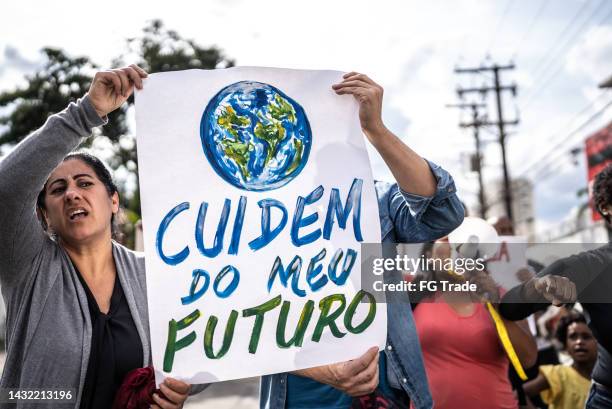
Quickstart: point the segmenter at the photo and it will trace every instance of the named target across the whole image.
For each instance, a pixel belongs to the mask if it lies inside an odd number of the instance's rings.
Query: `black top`
[[[143,353],[142,344],[131,314],[130,310],[118,277],[116,277],[111,298],[110,308],[107,315],[101,312],[93,295],[82,276],[75,265],[80,280],[86,292],[92,325],[92,331],[90,355],[79,409],[107,409],[111,407],[116,394],[126,374],[132,370],[142,367],[143,361]]]
[[[592,375],[593,380],[612,389],[612,248],[612,244],[608,244],[602,247],[563,259],[559,260],[542,270],[537,276],[556,275],[567,277],[576,285],[577,299],[582,305],[586,315],[588,324],[598,342],[598,359]],[[500,314],[506,319],[515,320],[522,319],[535,312],[546,308],[549,304],[543,297],[533,300],[526,299],[522,284],[508,291],[502,299],[499,309]]]

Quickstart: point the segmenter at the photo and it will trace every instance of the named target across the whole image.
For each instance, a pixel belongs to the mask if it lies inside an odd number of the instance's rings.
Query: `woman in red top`
[[[484,300],[491,301],[495,306],[499,299],[499,290],[493,280],[486,272],[466,273],[464,278],[445,271],[432,271],[425,274],[417,280],[458,283],[463,283],[465,279],[478,285],[478,291],[474,293],[455,291],[441,291],[440,284],[437,291],[413,306],[415,322],[421,345],[427,375],[436,409],[476,408],[499,409],[517,409],[518,405],[508,378],[508,370],[509,362],[497,333],[493,319],[487,310]],[[536,362],[537,348],[525,322],[514,322],[504,321],[511,341],[524,368],[532,366]],[[447,242],[437,242],[433,249],[433,258],[445,259],[450,258],[450,247]]]

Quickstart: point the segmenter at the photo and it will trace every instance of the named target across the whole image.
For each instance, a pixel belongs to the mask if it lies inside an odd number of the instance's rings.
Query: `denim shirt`
[[[432,241],[446,235],[453,230],[463,221],[464,211],[463,206],[456,195],[456,189],[452,178],[448,172],[433,163],[428,161],[431,170],[437,181],[437,189],[432,197],[424,197],[402,191],[397,184],[375,182],[381,226],[382,243],[415,243]],[[387,292],[387,341],[384,353],[387,359],[387,376],[390,386],[406,391],[416,409],[432,408],[433,404],[425,373],[421,351],[410,304],[407,293]],[[287,389],[287,373],[262,376],[260,388],[260,407],[267,409],[285,409]],[[392,283],[400,282],[402,278],[399,272],[385,275],[385,282]],[[394,246],[383,246],[383,257],[394,257],[389,251],[394,252]]]

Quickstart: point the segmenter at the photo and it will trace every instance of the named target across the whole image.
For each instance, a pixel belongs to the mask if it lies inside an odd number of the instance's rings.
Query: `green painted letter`
[[[193,331],[183,338],[177,341],[177,332],[184,329],[190,325],[202,315],[197,309],[186,317],[177,322],[176,320],[172,319],[169,323],[168,335],[166,348],[164,356],[163,370],[166,372],[171,372],[175,354],[179,350],[185,348],[195,341],[197,335]]]
[[[319,342],[325,327],[329,326],[331,333],[337,338],[341,338],[346,334],[340,331],[334,321],[342,314],[346,305],[345,295],[341,294],[332,294],[320,300],[319,307],[321,311],[321,315],[320,315],[315,328],[312,339],[315,342]],[[340,305],[330,314],[331,307],[334,301],[339,301]]]
[[[249,345],[249,353],[253,354],[256,353],[257,348],[260,337],[264,319],[264,314],[269,311],[273,309],[280,304],[281,300],[281,296],[280,295],[258,306],[246,309],[242,311],[243,317],[256,316],[254,325]]]
[[[314,310],[314,301],[309,300],[304,306],[293,336],[289,341],[285,341],[285,333],[288,315],[290,307],[290,301],[284,301],[281,310],[277,326],[276,337],[277,345],[281,348],[288,348],[293,345],[298,346],[302,346],[304,335]]]
[[[218,320],[216,316],[212,315],[208,320],[204,336],[204,348],[206,356],[210,359],[218,359],[224,356],[227,352],[232,343],[235,326],[238,315],[237,310],[232,310],[230,314],[226,328],[224,333],[222,345],[217,355],[215,356],[213,345],[214,333]]]
[[[373,321],[376,315],[376,302],[372,294],[364,291],[360,290],[355,296],[347,308],[344,318],[344,325],[348,331],[354,334],[362,333]],[[352,319],[359,304],[364,297],[368,297],[369,301],[369,310],[367,315],[361,324],[353,327]]]

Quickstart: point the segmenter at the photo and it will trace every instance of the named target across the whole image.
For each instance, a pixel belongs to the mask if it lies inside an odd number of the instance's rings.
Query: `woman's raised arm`
[[[86,137],[90,135],[93,128],[104,124],[106,115],[121,106],[133,91],[134,86],[141,88],[146,73],[138,67],[130,66],[125,68],[97,73],[87,95],[58,114],[50,116],[42,127],[28,136],[0,161],[0,283],[4,286],[15,285],[24,274],[43,244],[46,237],[36,217],[35,205],[37,196],[49,175],[68,153],[76,147]]]

